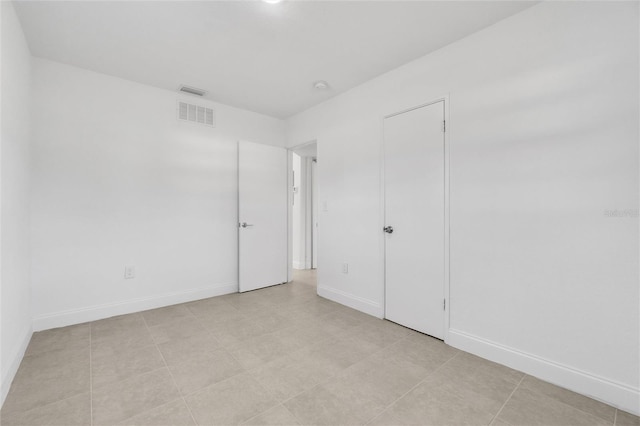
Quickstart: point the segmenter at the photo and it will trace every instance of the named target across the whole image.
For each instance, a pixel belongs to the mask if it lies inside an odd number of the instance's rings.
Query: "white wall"
[[[244,140],[280,146],[284,145],[284,124],[281,120],[189,97],[42,59],[34,59],[34,132],[33,137],[32,264],[33,300],[36,329],[58,326],[230,292],[237,290],[237,140]],[[214,106],[218,125],[214,128],[176,120],[176,102],[178,98]],[[136,279],[124,280],[124,265],[136,266]]]
[[[638,3],[551,2],[539,4],[480,32],[371,81],[287,120],[288,147],[316,138],[323,158],[319,178],[321,203],[326,202],[327,212],[320,212],[320,294],[375,315],[383,316],[383,200],[381,194],[381,119],[385,115],[449,94],[451,257],[449,343],[638,413],[639,360],[638,191],[638,74]],[[631,209],[631,217],[608,218],[604,211]],[[349,274],[341,274],[341,263],[349,262]]]
[[[31,335],[31,316],[29,273],[29,165],[31,56],[20,25],[11,2],[2,1],[1,6],[1,95],[0,196],[0,363],[1,382],[0,405],[2,404],[21,360]]]

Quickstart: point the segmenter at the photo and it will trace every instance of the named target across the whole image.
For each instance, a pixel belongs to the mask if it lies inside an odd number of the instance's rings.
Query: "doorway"
[[[448,276],[447,194],[446,190],[447,178],[445,135],[445,100],[435,102],[385,117],[384,122],[384,172],[385,226],[385,318],[440,339],[445,339],[446,319],[446,283]]]
[[[313,141],[290,149],[291,164],[290,183],[290,244],[291,250],[290,259],[292,278],[306,283],[315,282],[318,256],[317,242],[318,238],[317,177],[317,143]]]

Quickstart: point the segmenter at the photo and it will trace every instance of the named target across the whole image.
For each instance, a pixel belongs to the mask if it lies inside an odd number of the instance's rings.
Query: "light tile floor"
[[[314,271],[297,271],[294,282],[243,294],[234,294],[37,333],[32,339],[0,415],[2,425],[211,425],[220,424],[281,425],[309,424],[328,425],[489,425],[640,425],[639,418],[612,407],[450,347],[437,340],[386,321],[377,319],[316,296]]]

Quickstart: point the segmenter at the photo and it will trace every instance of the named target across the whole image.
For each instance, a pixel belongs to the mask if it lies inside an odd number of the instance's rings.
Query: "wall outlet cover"
[[[125,270],[124,277],[126,279],[131,279],[135,278],[135,267],[133,266],[125,266]]]

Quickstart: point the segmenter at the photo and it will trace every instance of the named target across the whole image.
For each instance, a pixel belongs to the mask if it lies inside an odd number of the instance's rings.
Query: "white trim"
[[[309,264],[310,268],[317,268],[318,237],[319,232],[317,224],[318,222],[318,216],[319,208],[318,204],[319,200],[318,196],[317,173],[317,147],[316,149],[316,158],[311,160],[310,170],[310,180],[311,210],[311,249],[310,262]]]
[[[293,151],[289,150],[287,152],[287,282],[293,281],[293,271],[294,267],[298,269],[294,264],[293,259],[293,201],[294,197],[293,190]]]
[[[118,302],[62,311],[33,318],[33,330],[38,331],[82,323],[146,310],[227,294],[238,292],[238,283],[226,283],[185,291],[168,293],[156,296],[132,299]]]
[[[531,354],[454,329],[450,329],[448,341],[449,345],[492,361],[505,365],[546,381],[603,402],[636,415],[640,414],[640,390],[618,382]]]
[[[301,172],[299,189],[304,196],[300,198],[304,202],[305,218],[305,222],[302,231],[305,237],[304,252],[303,260],[295,260],[293,258],[293,191],[293,155],[298,149],[315,144],[318,151],[318,142],[316,138],[312,140],[292,146],[286,148],[288,152],[288,162],[287,166],[288,174],[288,204],[287,208],[288,222],[288,281],[293,280],[293,269],[310,269],[314,268],[313,261],[310,257],[311,252],[312,228],[313,225],[309,223],[309,216],[313,216],[309,211],[312,204],[310,199],[311,195],[309,182],[311,174],[309,164],[311,164],[311,158],[301,157]],[[319,156],[316,151],[316,158]]]
[[[380,266],[382,284],[379,297],[382,302],[381,306],[382,310],[382,318],[386,318],[386,236],[382,229],[386,226],[386,181],[385,156],[384,127],[385,119],[383,116],[379,122],[379,167],[380,171],[379,192],[379,224],[378,228],[379,232],[379,248],[380,258],[382,261]]]
[[[445,122],[444,143],[445,197],[444,203],[445,213],[444,217],[445,229],[444,260],[445,264],[444,287],[445,306],[444,321],[443,340],[447,343],[449,338],[450,318],[450,283],[451,261],[450,252],[451,254],[450,241],[451,230],[450,219],[450,202],[451,198],[450,193],[450,173],[451,167],[450,163],[451,153],[451,149],[450,144],[452,139],[450,135],[452,128],[450,121],[450,96],[448,94],[442,97],[444,103],[444,116]]]
[[[316,143],[317,145],[317,139],[314,138],[306,142],[300,143],[292,146],[288,146],[286,149],[291,150],[289,151],[295,152],[295,150],[298,150],[307,146]]]
[[[20,345],[19,346],[17,351],[14,356],[13,356],[6,374],[2,379],[0,394],[0,406],[1,408],[9,392],[11,385],[21,363],[23,358],[32,336],[33,330],[29,329],[25,334]]]
[[[311,265],[313,229],[312,222],[313,217],[312,210],[312,189],[311,185],[312,177],[312,171],[313,157],[302,157],[303,163],[304,163],[302,169],[304,176],[301,187],[303,188],[304,201],[304,260],[305,269],[311,269]]]
[[[356,296],[336,289],[324,286],[318,285],[317,290],[319,296],[323,297],[346,306],[379,318],[384,318],[384,310],[381,304],[375,301]]]

